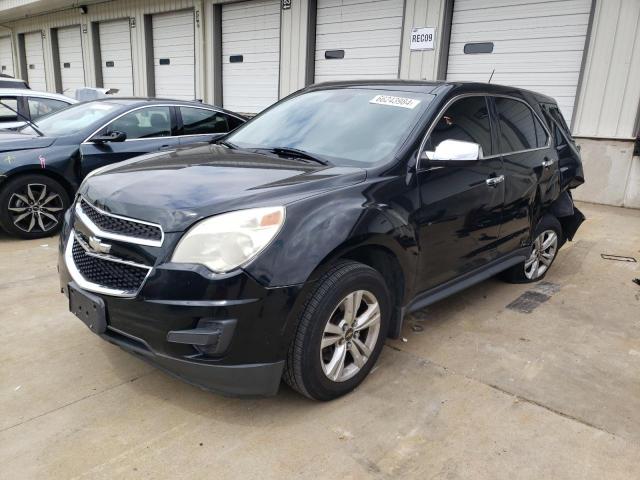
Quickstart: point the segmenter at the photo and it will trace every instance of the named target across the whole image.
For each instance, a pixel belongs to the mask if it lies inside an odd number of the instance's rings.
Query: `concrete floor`
[[[189,474],[196,478],[332,478],[543,479],[627,479],[640,477],[640,287],[631,281],[640,275],[640,264],[601,259],[601,253],[640,257],[640,211],[584,204],[580,206],[588,217],[575,241],[564,247],[543,285],[508,285],[492,279],[416,314],[407,321],[403,334],[407,341],[389,341],[372,375],[357,391],[332,403],[313,403],[283,387],[277,397],[265,399],[229,399],[206,393],[174,379],[99,339],[67,311],[65,297],[59,294],[55,267],[56,239],[26,242],[0,237],[0,461],[2,478],[180,478]]]

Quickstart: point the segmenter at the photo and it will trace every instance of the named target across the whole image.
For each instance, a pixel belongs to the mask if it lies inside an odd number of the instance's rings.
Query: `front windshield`
[[[428,94],[411,92],[358,88],[344,88],[309,92],[294,97],[279,104],[239,129],[224,140],[240,148],[294,148],[327,160],[336,165],[360,166],[365,167],[390,159],[407,136],[419,116],[435,96]]]
[[[100,121],[115,110],[121,107],[121,105],[107,102],[90,102],[77,104],[71,106],[40,118],[36,122],[37,127],[47,136],[53,136],[73,134],[80,130]],[[23,128],[23,130],[31,129],[28,125]]]

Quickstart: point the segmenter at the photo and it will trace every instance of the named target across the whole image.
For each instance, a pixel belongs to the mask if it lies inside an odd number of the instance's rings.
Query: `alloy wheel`
[[[347,295],[338,305],[326,323],[321,342],[320,357],[322,368],[327,378],[335,382],[343,382],[355,376],[364,366],[371,356],[379,336],[381,318],[380,307],[377,299],[371,292],[364,290],[358,290]]]
[[[534,280],[543,276],[550,266],[554,259],[557,252],[558,242],[558,237],[555,231],[551,230],[546,230],[537,236],[534,242],[531,254],[525,263],[525,276],[530,280]]]
[[[9,199],[8,205],[8,209],[11,220],[16,227],[25,232],[47,232],[52,230],[58,225],[59,221],[58,215],[64,208],[63,198],[44,184],[29,183],[13,193]]]

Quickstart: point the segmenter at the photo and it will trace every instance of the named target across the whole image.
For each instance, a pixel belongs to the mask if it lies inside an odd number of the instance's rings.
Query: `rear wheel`
[[[560,223],[554,216],[546,215],[540,221],[534,233],[534,239],[531,252],[529,256],[524,262],[514,266],[504,272],[502,277],[507,281],[514,283],[528,283],[540,280],[546,275],[556,257],[558,251],[564,242]]]
[[[374,365],[382,349],[389,325],[390,309],[389,294],[383,278],[376,270],[356,262],[344,261],[331,268],[320,280],[304,306],[294,340],[289,350],[285,368],[284,379],[293,388],[309,398],[320,400],[329,400],[348,393],[361,383]]]
[[[69,197],[63,186],[53,179],[40,175],[25,175],[10,180],[4,185],[0,194],[0,225],[7,233],[21,238],[32,239],[46,237],[57,233],[60,229],[64,213],[69,206]]]

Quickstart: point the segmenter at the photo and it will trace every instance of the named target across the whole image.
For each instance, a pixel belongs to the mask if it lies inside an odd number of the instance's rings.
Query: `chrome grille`
[[[163,237],[163,232],[160,226],[153,224],[108,213],[101,210],[92,205],[83,198],[80,197],[77,210],[101,231],[95,233],[107,238],[123,237],[130,239],[131,243],[138,243],[158,246],[162,243]]]
[[[101,256],[90,252],[84,242],[77,237],[73,237],[69,240],[72,242],[71,255],[75,267],[82,277],[86,281],[99,286],[105,289],[116,291],[124,295],[135,295],[142,285],[151,268],[139,266],[107,256]]]

